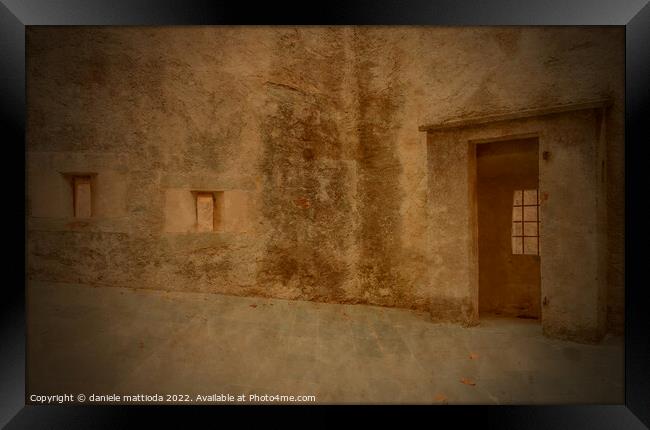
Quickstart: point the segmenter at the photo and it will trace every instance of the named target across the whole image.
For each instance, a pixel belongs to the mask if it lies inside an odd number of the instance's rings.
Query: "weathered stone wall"
[[[454,243],[430,241],[429,210],[430,181],[426,135],[417,126],[458,118],[610,97],[614,103],[607,118],[608,276],[607,302],[611,329],[623,328],[623,140],[624,34],[623,28],[591,28],[263,27],[170,27],[166,28],[32,27],[27,30],[28,272],[31,279],[188,291],[203,291],[337,302],[356,302],[429,309],[442,318],[453,319],[459,306],[465,316],[474,313],[472,292],[453,287],[454,279],[474,276],[441,262],[440,252]],[[189,217],[185,199],[192,190],[220,190],[233,204],[225,231],[201,234],[176,227]],[[63,202],[69,190],[60,172],[97,172],[97,196],[105,207],[89,221],[71,219]],[[448,288],[435,282],[445,277]],[[456,203],[467,205],[465,194]],[[466,182],[466,171],[456,173]]]

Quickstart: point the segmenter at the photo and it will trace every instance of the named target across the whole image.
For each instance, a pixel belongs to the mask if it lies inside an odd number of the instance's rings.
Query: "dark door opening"
[[[538,185],[539,170],[537,138],[484,143],[476,145],[479,272],[479,316],[494,315],[523,318],[539,319],[541,315],[541,282],[539,249],[540,245],[539,228]]]

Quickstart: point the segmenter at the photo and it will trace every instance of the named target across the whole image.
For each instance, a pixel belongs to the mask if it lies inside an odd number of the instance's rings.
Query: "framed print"
[[[143,413],[168,420],[181,404],[180,414],[308,413],[321,415],[335,405],[386,406],[418,405],[423,418],[498,420],[500,427],[641,428],[649,424],[647,296],[642,272],[646,227],[642,190],[647,134],[649,8],[643,0],[620,5],[601,1],[549,2],[384,2],[298,7],[207,2],[50,2],[6,0],[1,8],[4,140],[11,153],[5,175],[8,243],[14,244],[3,314],[2,421],[9,428],[70,428],[101,420],[111,429]],[[378,419],[393,409],[368,408]]]

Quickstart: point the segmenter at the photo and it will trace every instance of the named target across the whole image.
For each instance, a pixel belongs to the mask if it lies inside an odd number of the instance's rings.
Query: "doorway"
[[[527,138],[476,144],[476,181],[478,224],[479,317],[490,315],[533,319],[541,318],[540,230],[538,185],[539,181],[539,146],[537,138]]]

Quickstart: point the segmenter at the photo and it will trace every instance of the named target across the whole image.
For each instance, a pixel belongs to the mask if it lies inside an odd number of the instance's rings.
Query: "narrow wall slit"
[[[79,218],[90,218],[92,213],[91,206],[91,180],[90,176],[75,176],[72,178],[73,182],[73,207],[74,217]]]
[[[539,250],[544,239],[540,237],[539,202],[538,192],[539,172],[538,145],[537,138],[522,139],[476,144],[476,176],[479,270],[479,317],[494,315],[510,317],[541,319],[541,283]]]
[[[195,200],[196,218],[195,226],[197,232],[215,232],[221,230],[222,213],[224,204],[223,201],[223,191],[192,191]]]

